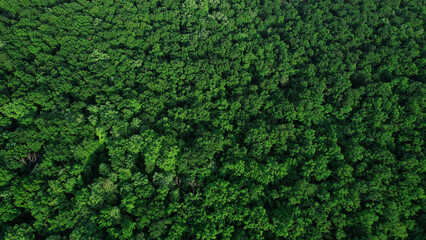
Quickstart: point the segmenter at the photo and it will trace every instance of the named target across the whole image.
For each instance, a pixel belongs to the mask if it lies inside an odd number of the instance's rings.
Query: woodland
[[[425,155],[426,59],[425,33],[426,5],[423,0],[3,0],[0,4],[0,239],[10,240],[43,239],[52,240],[149,239],[228,239],[232,240],[291,239],[348,239],[353,240],[426,239],[426,159]]]

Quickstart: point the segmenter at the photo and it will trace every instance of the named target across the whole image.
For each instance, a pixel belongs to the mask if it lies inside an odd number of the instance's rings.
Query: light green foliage
[[[7,229],[5,234],[4,237],[5,240],[28,240],[35,239],[34,230],[29,224],[23,223],[25,224],[22,224],[16,225]]]
[[[0,239],[244,239],[425,239],[425,107],[425,1],[357,0],[348,1],[312,0],[98,0],[2,0],[0,4]]]

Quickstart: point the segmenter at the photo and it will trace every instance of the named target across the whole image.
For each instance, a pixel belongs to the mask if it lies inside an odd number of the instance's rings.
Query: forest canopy
[[[1,0],[0,5],[0,239],[46,239],[50,240],[109,239],[374,239],[422,239],[426,236],[425,79],[425,32],[426,6],[423,0],[77,0]]]

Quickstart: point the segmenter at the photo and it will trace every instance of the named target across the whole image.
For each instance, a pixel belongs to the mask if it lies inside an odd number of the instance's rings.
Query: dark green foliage
[[[231,0],[95,0],[2,0],[0,4],[0,239],[335,239],[425,239],[425,181],[426,165],[425,150],[425,33],[426,6],[422,0],[390,1],[269,0],[255,1]]]

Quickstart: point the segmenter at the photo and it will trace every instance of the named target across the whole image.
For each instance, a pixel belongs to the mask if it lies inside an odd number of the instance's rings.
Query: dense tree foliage
[[[425,33],[426,6],[423,0],[163,0],[2,0],[0,7],[0,239],[375,239],[422,239],[426,236],[425,161]]]

